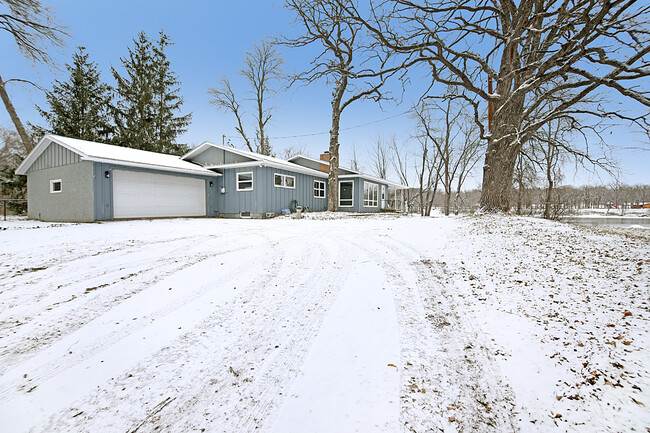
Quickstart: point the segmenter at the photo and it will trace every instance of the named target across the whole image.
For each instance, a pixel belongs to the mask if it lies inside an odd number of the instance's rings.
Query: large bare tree
[[[542,126],[559,119],[570,119],[575,126],[607,119],[632,123],[648,132],[650,99],[646,78],[650,75],[650,34],[649,29],[650,3],[636,0],[459,0],[452,2],[440,0],[388,0],[370,3],[369,8],[355,8],[342,0],[337,1],[388,50],[428,66],[433,83],[460,88],[460,94],[471,104],[483,138],[488,142],[484,165],[481,204],[485,210],[508,210],[514,167],[522,147]],[[630,100],[637,105],[627,112],[614,108],[612,103],[623,99]],[[487,123],[481,119],[486,110],[490,114]]]
[[[328,211],[338,210],[338,169],[340,164],[339,155],[339,136],[341,116],[344,110],[356,101],[368,99],[378,102],[387,97],[381,90],[389,77],[400,70],[396,67],[388,67],[387,58],[381,56],[376,44],[361,24],[347,15],[347,8],[353,8],[355,3],[351,0],[285,0],[285,7],[294,14],[296,23],[301,27],[302,36],[283,38],[284,45],[298,48],[316,46],[319,52],[311,61],[309,69],[292,77],[291,83],[307,84],[323,80],[332,85],[330,138],[329,142],[330,168],[328,180]]]
[[[276,91],[273,84],[281,78],[283,60],[280,54],[269,41],[264,41],[259,44],[255,45],[251,51],[246,53],[243,68],[238,72],[247,79],[250,89],[251,99],[255,105],[252,116],[255,120],[256,135],[252,143],[244,128],[244,117],[246,113],[235,94],[229,79],[224,76],[219,81],[219,86],[208,90],[209,94],[214,98],[210,102],[222,110],[230,112],[234,115],[237,122],[236,130],[241,136],[250,151],[270,156],[272,152],[268,135],[266,133],[266,128],[272,117],[272,109],[267,106],[268,100]]]
[[[0,28],[11,35],[22,54],[31,62],[51,63],[51,55],[47,52],[49,48],[62,46],[67,35],[66,30],[54,23],[52,12],[41,4],[40,0],[0,0]],[[0,75],[0,97],[20,137],[26,152],[32,151],[33,143],[12,102],[5,85],[13,81],[31,83],[25,80],[15,79],[3,80]]]

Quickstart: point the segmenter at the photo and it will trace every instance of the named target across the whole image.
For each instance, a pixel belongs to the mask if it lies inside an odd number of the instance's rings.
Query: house
[[[27,176],[29,218],[47,221],[94,221],[135,218],[212,216],[251,218],[262,218],[274,215],[281,209],[288,208],[295,203],[312,211],[325,211],[327,206],[329,159],[325,152],[319,161],[300,155],[287,161],[280,159],[206,142],[181,157],[46,134],[15,172]],[[403,186],[348,169],[341,168],[339,179],[339,205],[341,211],[362,212],[378,212],[383,209],[400,208],[401,204],[388,198],[397,196],[395,192]]]

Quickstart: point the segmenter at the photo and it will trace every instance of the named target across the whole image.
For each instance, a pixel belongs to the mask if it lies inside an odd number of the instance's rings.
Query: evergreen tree
[[[158,152],[181,154],[185,153],[188,149],[186,145],[176,143],[176,138],[187,130],[191,120],[191,113],[183,116],[175,116],[175,112],[180,112],[184,100],[179,96],[180,88],[180,83],[177,77],[170,69],[170,63],[166,56],[165,50],[167,46],[172,45],[167,35],[160,31],[158,43],[153,46],[153,64],[155,73],[153,87],[153,93],[155,105],[154,132]]]
[[[49,129],[40,128],[42,133],[51,133],[63,136],[93,141],[109,141],[113,128],[109,121],[111,105],[111,87],[101,81],[99,72],[95,63],[90,61],[84,46],[79,46],[72,59],[72,64],[65,65],[70,74],[69,80],[64,82],[56,81],[52,90],[47,92],[46,96],[49,107],[49,111],[36,107],[49,125]]]
[[[128,49],[129,56],[121,59],[125,72],[124,78],[112,67],[112,72],[117,83],[116,91],[119,99],[115,109],[116,131],[115,144],[151,151],[181,155],[187,150],[187,146],[176,142],[177,137],[186,131],[192,115],[177,116],[176,112],[180,111],[183,100],[178,94],[180,82],[170,68],[170,63],[166,58],[165,48],[171,44],[168,37],[161,31],[159,40],[154,43],[141,31],[134,41],[134,47]]]

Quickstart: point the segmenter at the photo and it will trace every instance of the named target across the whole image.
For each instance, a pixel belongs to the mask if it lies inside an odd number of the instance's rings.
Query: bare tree
[[[391,165],[398,176],[401,184],[407,187],[406,192],[406,202],[408,205],[407,212],[412,202],[411,191],[409,187],[409,152],[407,147],[403,145],[401,146],[397,144],[396,138],[392,135],[391,140],[390,149],[392,154],[391,157]]]
[[[55,24],[53,18],[53,13],[47,8],[42,5],[40,0],[1,0],[8,9],[8,13],[0,13],[0,29],[8,32],[13,38],[18,48],[25,57],[32,62],[51,63],[51,57],[47,51],[49,47],[60,47],[64,45],[64,40],[67,34],[64,28]],[[26,152],[32,151],[33,141],[24,126],[10,98],[5,85],[13,81],[19,81],[34,84],[26,80],[14,79],[4,80],[0,76],[0,97],[20,137]]]
[[[418,159],[415,163],[415,168],[418,185],[418,198],[421,216],[430,216],[430,215],[437,192],[440,170],[441,159],[437,150],[436,146],[430,144],[430,139],[427,134],[421,131],[415,138],[420,144],[421,152]]]
[[[546,184],[544,206],[544,219],[552,219],[552,212],[554,189],[562,177],[562,165],[566,156],[562,150],[568,146],[566,137],[571,131],[570,125],[565,122],[558,120],[549,123],[539,130],[531,141],[533,150],[537,154],[536,163],[544,173]]]
[[[517,215],[522,215],[524,207],[531,207],[532,201],[530,191],[534,186],[537,180],[537,174],[532,160],[528,155],[527,149],[523,148],[518,157],[514,172],[513,181],[516,188],[516,211]]]
[[[471,122],[463,113],[463,105],[454,95],[448,95],[442,104],[435,102],[424,103],[414,108],[413,115],[417,121],[419,127],[429,140],[435,145],[436,153],[439,157],[438,176],[445,193],[444,208],[445,215],[449,215],[451,208],[451,199],[455,190],[456,196],[460,195],[460,190],[467,177],[477,162],[481,145],[481,141],[476,132],[471,126]]]
[[[296,22],[302,27],[303,36],[283,39],[283,43],[288,46],[298,48],[316,45],[322,50],[311,61],[309,70],[291,77],[291,83],[309,84],[321,80],[333,85],[331,103],[332,109],[329,150],[330,158],[330,169],[328,181],[328,211],[336,211],[338,207],[338,195],[339,137],[341,114],[351,104],[357,101],[368,99],[378,102],[387,97],[382,93],[382,88],[388,78],[399,71],[399,67],[387,68],[388,60],[378,49],[375,42],[369,37],[360,23],[350,18],[346,12],[349,7],[353,7],[353,0],[285,0],[285,5],[295,16]]]
[[[253,47],[252,51],[246,53],[243,67],[239,73],[245,77],[251,88],[252,100],[256,104],[252,115],[255,120],[256,128],[254,143],[252,143],[245,131],[243,124],[245,112],[239,102],[228,78],[224,76],[219,80],[219,86],[208,90],[208,92],[213,98],[210,102],[218,108],[231,113],[235,116],[237,122],[236,131],[240,134],[249,150],[266,155],[271,155],[272,151],[268,135],[266,133],[266,128],[272,117],[272,108],[267,107],[268,100],[276,91],[272,86],[274,82],[279,80],[282,72],[281,68],[283,61],[279,53],[270,42],[264,41]]]
[[[306,151],[306,148],[304,144],[303,145],[295,146],[290,146],[284,149],[282,153],[282,158],[286,160],[298,155],[305,155]]]
[[[605,119],[635,124],[650,135],[650,93],[644,83],[650,73],[650,34],[648,27],[650,3],[634,0],[582,1],[532,0],[460,0],[453,2],[438,0],[391,0],[372,5],[368,13],[339,0],[340,4],[380,41],[386,49],[428,66],[433,82],[462,89],[460,95],[472,104],[476,122],[488,143],[484,163],[481,205],[486,210],[508,210],[514,167],[523,145],[544,125],[558,119],[570,119],[574,127],[583,127],[593,119],[593,126]],[[617,95],[635,101],[639,108],[626,112],[609,108]],[[487,124],[480,118],[486,110],[489,114]]]
[[[378,177],[382,179],[386,179],[387,175],[389,156],[389,147],[383,137],[377,136],[375,140],[375,146],[371,150],[372,170],[374,174]]]
[[[356,146],[357,145],[353,144],[352,149],[352,157],[350,161],[350,168],[355,171],[360,171],[360,166],[356,150]]]

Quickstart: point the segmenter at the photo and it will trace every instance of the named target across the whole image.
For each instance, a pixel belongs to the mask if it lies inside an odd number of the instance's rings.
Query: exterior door
[[[381,187],[381,209],[385,209],[386,205],[386,187],[387,186],[383,185]]]
[[[339,207],[353,207],[354,203],[354,190],[353,192],[354,182],[352,181],[341,181],[339,184]]]

